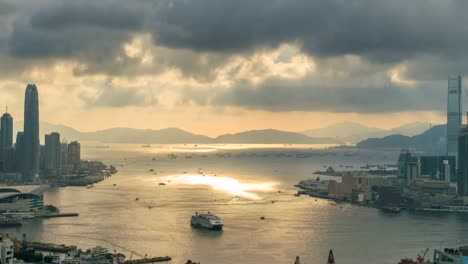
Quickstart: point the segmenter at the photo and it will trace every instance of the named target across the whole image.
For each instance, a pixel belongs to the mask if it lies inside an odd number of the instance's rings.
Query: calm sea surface
[[[397,263],[401,257],[415,257],[427,247],[432,248],[455,245],[468,239],[468,216],[453,214],[427,214],[405,212],[395,215],[386,214],[374,209],[344,204],[335,204],[326,200],[292,196],[296,191],[293,185],[299,180],[313,177],[313,172],[330,165],[337,169],[347,165],[382,164],[395,163],[398,153],[393,151],[333,150],[317,149],[325,146],[243,145],[154,145],[147,147],[132,145],[110,145],[105,149],[102,144],[83,144],[82,149],[84,159],[96,159],[118,166],[119,173],[89,189],[79,187],[51,188],[45,195],[45,202],[59,207],[62,212],[78,212],[80,217],[29,220],[19,229],[2,230],[16,236],[26,232],[31,240],[76,245],[82,248],[88,248],[100,245],[116,250],[134,258],[146,255],[173,256],[173,263],[184,263],[188,259],[208,263],[293,263],[297,255],[301,257],[301,263],[325,263],[329,249],[333,249],[337,263],[359,264],[364,263]],[[225,222],[224,232],[215,232],[190,228],[189,220],[194,211],[211,211],[221,217]],[[154,208],[147,207],[154,203]],[[261,215],[267,219],[260,220]]]

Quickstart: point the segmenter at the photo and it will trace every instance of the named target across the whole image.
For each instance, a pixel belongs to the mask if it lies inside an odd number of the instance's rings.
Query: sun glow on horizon
[[[215,190],[224,191],[231,194],[239,196],[244,198],[255,199],[260,199],[260,197],[253,192],[258,191],[263,192],[276,190],[273,188],[279,184],[276,182],[252,183],[248,183],[240,182],[239,180],[227,177],[221,177],[209,175],[183,174],[184,175],[179,175],[172,178],[172,182],[184,184],[195,185],[206,185],[210,186]]]

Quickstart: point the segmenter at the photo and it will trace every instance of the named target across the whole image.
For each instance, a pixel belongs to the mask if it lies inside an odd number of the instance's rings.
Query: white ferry
[[[195,213],[191,218],[191,225],[195,227],[200,227],[209,229],[214,230],[222,230],[223,226],[223,222],[219,217],[212,214],[210,212],[206,213],[200,213],[195,212]]]
[[[312,179],[302,180],[295,186],[307,191],[311,191],[321,193],[327,193],[328,191],[328,189],[329,181],[323,181],[319,178],[315,179]]]

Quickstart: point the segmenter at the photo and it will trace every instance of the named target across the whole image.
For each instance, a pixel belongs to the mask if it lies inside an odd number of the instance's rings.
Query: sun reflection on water
[[[255,192],[263,192],[275,190],[275,186],[279,184],[275,182],[252,183],[248,183],[242,182],[236,179],[227,177],[222,177],[206,175],[205,176],[201,175],[186,174],[182,175],[176,176],[171,180],[177,183],[195,185],[206,185],[210,186],[215,190],[224,191],[230,194],[236,195],[242,197],[252,199],[261,199]]]

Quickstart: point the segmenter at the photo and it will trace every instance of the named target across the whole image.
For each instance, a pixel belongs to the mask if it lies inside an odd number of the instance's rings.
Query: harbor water
[[[352,166],[356,169],[365,164],[395,164],[399,151],[371,151],[347,149],[324,149],[328,146],[296,145],[157,145],[150,146],[130,145],[104,145],[89,143],[82,146],[83,158],[101,160],[118,168],[118,173],[91,188],[77,187],[51,188],[45,194],[45,203],[57,206],[64,212],[78,212],[80,217],[26,220],[21,228],[3,228],[2,232],[20,237],[24,233],[28,234],[28,240],[77,246],[83,248],[89,248],[99,245],[124,253],[127,257],[158,256],[171,256],[174,263],[183,263],[188,259],[205,263],[293,263],[296,256],[301,256],[301,263],[325,263],[329,249],[333,249],[337,263],[396,263],[403,257],[415,257],[427,248],[438,248],[463,243],[468,236],[468,215],[404,212],[397,214],[388,214],[375,209],[346,204],[337,204],[331,201],[304,196],[295,197],[296,189],[292,186],[302,179],[316,177],[313,172],[329,166],[344,170],[346,166]],[[219,232],[191,228],[189,220],[194,211],[209,211],[221,217],[224,222],[223,231]]]

